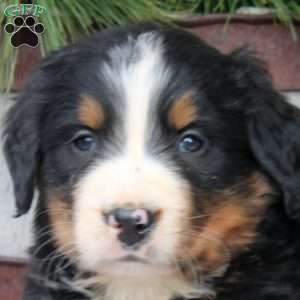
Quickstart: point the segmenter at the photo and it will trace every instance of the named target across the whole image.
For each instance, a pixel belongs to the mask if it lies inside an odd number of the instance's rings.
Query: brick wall
[[[14,263],[9,263],[3,262],[1,263],[0,264],[0,300],[20,300],[22,296],[22,292],[24,287],[24,277],[26,270],[25,266],[24,264]]]

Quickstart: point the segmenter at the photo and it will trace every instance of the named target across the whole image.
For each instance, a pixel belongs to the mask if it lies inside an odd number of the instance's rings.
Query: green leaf
[[[111,26],[144,20],[153,20],[165,23],[170,23],[175,21],[178,14],[195,13],[207,14],[212,13],[229,13],[229,17],[226,21],[224,31],[231,17],[239,7],[245,6],[266,7],[273,10],[277,20],[289,27],[293,38],[297,39],[297,32],[294,25],[294,20],[300,20],[300,0],[33,0],[35,4],[41,5],[47,8],[47,13],[39,17],[39,22],[43,23],[45,27],[45,31],[41,36],[41,43],[40,43],[42,54],[46,55],[50,52],[78,39],[82,35],[86,35],[94,31],[96,27],[102,28]],[[4,33],[0,35],[1,40],[0,49],[0,59],[1,63],[0,76],[0,89],[4,90],[10,88],[13,80],[17,54],[17,50],[10,46],[10,35]],[[19,0],[2,0],[0,4],[3,12],[6,6],[13,4],[18,4]],[[0,14],[0,23],[2,27],[11,19],[4,16],[4,14]]]

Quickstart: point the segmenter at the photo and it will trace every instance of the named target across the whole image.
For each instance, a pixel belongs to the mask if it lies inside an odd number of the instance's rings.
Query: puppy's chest
[[[203,283],[191,283],[175,277],[173,278],[157,278],[150,280],[138,281],[134,281],[123,279],[109,283],[103,288],[99,290],[95,290],[90,299],[93,300],[165,300],[175,300],[206,299],[214,297],[214,292],[210,287]]]

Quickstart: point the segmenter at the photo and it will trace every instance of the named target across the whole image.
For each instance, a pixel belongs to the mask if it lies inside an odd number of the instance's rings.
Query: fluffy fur
[[[188,299],[251,300],[300,299],[300,244],[298,236],[300,212],[300,115],[298,110],[287,102],[273,87],[263,67],[252,55],[241,49],[225,56],[192,35],[181,30],[152,24],[139,24],[104,31],[54,53],[46,59],[32,77],[8,115],[5,134],[5,152],[13,180],[18,217],[30,209],[35,187],[40,192],[35,214],[35,240],[31,252],[31,265],[23,300],[84,300],[155,300]],[[146,238],[133,247],[125,246],[120,239],[123,227],[109,226],[106,215],[118,208],[148,210],[154,217],[154,224]]]

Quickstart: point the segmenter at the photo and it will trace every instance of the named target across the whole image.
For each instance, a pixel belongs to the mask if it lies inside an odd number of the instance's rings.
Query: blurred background
[[[108,27],[140,21],[154,21],[180,27],[195,34],[223,52],[228,53],[237,48],[244,46],[255,51],[260,58],[265,61],[267,68],[271,74],[275,87],[287,96],[289,100],[300,107],[300,0],[294,0],[107,0],[56,0],[24,1],[0,0],[0,121],[2,125],[7,108],[13,103],[13,98],[22,88],[30,75],[39,64],[42,58],[50,52],[76,40],[97,30],[102,30]],[[3,156],[0,150],[0,296],[0,300],[15,300],[20,299],[23,284],[22,277],[26,269],[27,251],[30,244],[32,212],[18,219],[14,219],[14,205],[11,182]],[[20,16],[25,19],[29,14],[35,18],[35,24],[17,24],[16,17]],[[38,31],[37,24],[43,29]],[[0,133],[4,126],[0,125]]]

